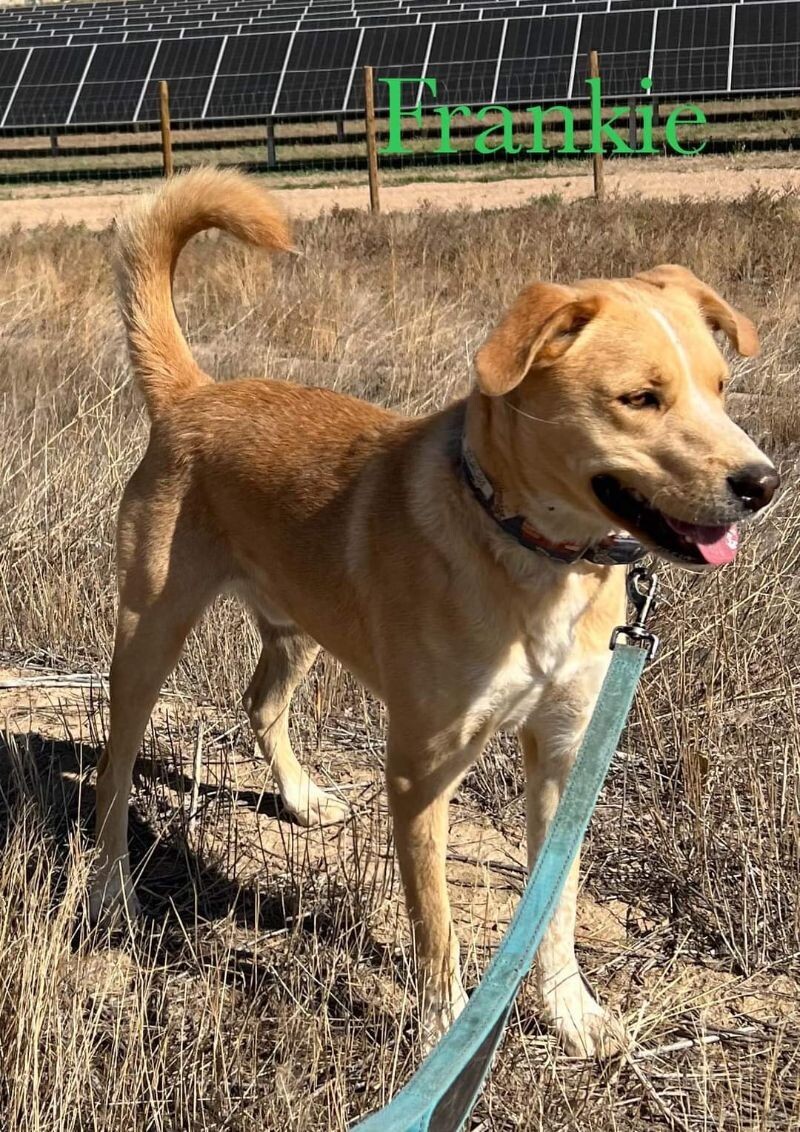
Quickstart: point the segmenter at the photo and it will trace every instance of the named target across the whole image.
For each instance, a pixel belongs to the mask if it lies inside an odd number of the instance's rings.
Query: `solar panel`
[[[495,19],[519,17],[523,16],[542,16],[544,8],[543,4],[532,6],[527,5],[523,8],[516,6],[509,6],[500,4],[491,8],[491,18]]]
[[[783,45],[747,45],[734,50],[732,60],[730,89],[732,93],[746,94],[768,90],[787,90],[796,91],[800,86],[800,54],[797,49],[797,44]]]
[[[68,121],[70,125],[90,124],[98,121],[98,115],[107,124],[134,122],[142,98],[145,82],[150,78],[157,44],[144,44],[116,45],[112,44],[98,46],[89,63]]]
[[[652,76],[654,90],[670,92],[688,91],[694,89],[711,92],[726,92],[729,57],[729,47],[706,48],[708,49],[658,50],[654,52]]]
[[[89,125],[101,123],[105,125],[130,123],[135,120],[143,89],[143,82],[124,81],[84,84],[78,94],[68,125]],[[156,46],[151,45],[153,51]]]
[[[430,50],[432,29],[430,25],[414,25],[385,29],[369,28],[364,31],[358,62],[360,66],[371,65],[377,69],[392,67],[415,66],[420,74]]]
[[[271,35],[258,35],[229,38],[226,43],[214,82],[210,84],[203,116],[209,119],[231,117],[231,111],[244,117],[271,115],[291,40],[291,34],[279,33]]]
[[[367,28],[391,25],[397,26],[402,25],[408,25],[419,26],[420,21],[417,16],[413,15],[406,16],[401,14],[393,13],[389,14],[381,12],[380,14],[372,15],[367,19],[358,19],[359,26],[363,26]]]
[[[304,113],[307,107],[311,112],[340,111],[346,100],[355,63],[355,59],[362,33],[354,28],[327,33],[324,37],[310,32],[297,33],[289,50],[283,81],[273,112],[278,116]]]
[[[730,63],[730,91],[741,93],[775,89],[797,89],[800,85],[800,12],[797,4],[769,3],[743,7],[736,10],[732,55]]]
[[[4,122],[9,104],[15,92],[19,79],[30,53],[26,51],[13,51],[0,51],[0,127]]]
[[[94,48],[90,47],[74,48],[54,48],[32,48],[20,74],[13,97],[10,101],[1,124],[7,126],[41,124],[45,125],[55,121],[65,121]]]
[[[28,53],[24,52],[5,51],[0,51],[0,88],[13,87],[17,81]]]
[[[579,28],[578,16],[569,15],[550,19],[531,21],[517,19],[509,20],[494,95],[492,101],[503,104],[535,103],[567,99],[575,60],[576,38]]]
[[[653,11],[637,11],[624,13],[610,13],[606,15],[584,14],[581,23],[581,31],[578,50],[580,54],[585,55],[593,49],[603,54],[631,52],[636,51],[649,53],[652,39],[654,16]]]
[[[152,71],[135,120],[139,122],[158,122],[159,112],[157,82],[162,79],[168,80],[170,89],[170,104],[176,119],[189,121],[201,118],[210,82],[214,73],[222,44],[222,38],[207,38],[203,39],[163,40],[154,58]]]
[[[604,92],[610,96],[637,95],[641,76],[652,75],[654,92],[661,97],[796,87],[800,46],[800,5],[794,0],[704,0],[555,0],[551,4],[478,0],[335,0],[240,0],[142,0],[125,4],[65,5],[48,9],[0,11],[0,57],[11,56],[0,69],[0,127],[156,121],[156,82],[168,78],[175,121],[262,116],[324,115],[358,112],[364,100],[358,68],[370,62],[384,77],[436,77],[440,102],[479,105],[494,101],[510,105],[584,97],[584,56],[591,47],[601,52]],[[404,90],[405,105],[413,105],[417,89],[410,83]],[[376,91],[378,108],[386,105],[385,83]]]
[[[761,43],[794,44],[800,42],[800,3],[758,3],[741,7],[736,14],[736,44],[757,44]]]
[[[358,68],[368,65],[372,65],[377,76],[384,79],[401,78],[408,79],[421,77],[425,72],[425,65],[430,51],[434,29],[432,25],[416,25],[409,27],[379,29],[373,28],[365,29],[356,64]],[[354,82],[344,109],[350,111],[362,111],[364,107],[364,90],[360,80]],[[420,85],[408,83],[402,86],[401,106],[409,108],[417,103]],[[375,96],[376,109],[382,111],[388,107],[388,84],[379,81],[376,85]]]
[[[437,24],[432,42],[427,74],[437,79],[437,100],[452,105],[464,103],[487,103],[492,101],[497,65],[505,21],[484,21]]]
[[[727,46],[730,41],[730,34],[732,11],[730,6],[720,7],[690,8],[659,12],[656,40],[656,49],[682,49],[693,50],[696,43],[704,48],[714,46]]]
[[[40,35],[25,36],[15,37],[13,46],[17,48],[24,48],[40,46],[68,46],[70,42],[70,37],[66,35],[58,36],[47,36],[46,38]],[[91,41],[94,42],[94,36]]]
[[[491,3],[481,0],[449,3],[445,0],[373,0],[352,4],[324,4],[314,0],[305,5],[293,3],[261,5],[247,1],[238,4],[194,3],[175,5],[156,4],[92,5],[26,10],[12,14],[0,12],[0,29],[14,29],[30,43],[37,35],[50,36],[54,31],[81,36],[80,43],[90,43],[102,37],[123,39],[135,35],[137,40],[150,33],[154,39],[174,37],[176,28],[209,30],[221,15],[225,24],[239,29],[237,34],[246,34],[249,24],[277,30],[276,22],[290,20],[300,26],[322,27],[321,21],[332,21],[330,27],[353,25],[368,26],[373,19],[381,19],[384,23],[393,13],[397,22],[419,22],[430,19],[436,22],[462,22],[472,14],[476,20],[526,16],[533,17],[542,14],[545,5],[522,3],[513,6],[506,2]],[[619,12],[674,4],[674,0],[557,0],[546,7],[547,15],[580,11]],[[760,0],[751,0],[745,5],[751,7]],[[124,11],[128,14],[120,20],[119,11]]]
[[[179,40],[182,38],[178,30],[161,32],[156,35],[150,31],[134,31],[128,33],[124,41],[125,42],[155,43],[160,41]],[[73,38],[73,43],[82,40],[89,40],[90,36],[76,37]]]
[[[518,20],[509,20],[504,45],[503,60],[516,60],[523,61],[527,58],[572,55],[578,26],[577,16],[561,16],[556,18],[532,21]]]
[[[155,45],[114,45],[99,45],[90,62],[84,81],[88,84],[119,81],[123,82],[144,81],[150,74]]]

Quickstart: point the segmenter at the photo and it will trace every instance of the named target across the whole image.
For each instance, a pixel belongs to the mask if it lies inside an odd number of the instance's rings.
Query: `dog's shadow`
[[[167,823],[167,831],[156,832],[131,805],[129,809],[129,839],[132,871],[141,878],[139,893],[145,919],[163,918],[165,911],[170,909],[178,916],[213,920],[232,915],[239,925],[267,929],[281,927],[285,922],[285,914],[246,885],[239,885],[213,865],[201,859],[187,843],[181,822]],[[36,733],[0,735],[0,845],[8,841],[16,807],[31,799],[35,800],[59,866],[66,866],[71,836],[80,829],[83,844],[93,845],[92,829],[97,797],[90,778],[101,754],[100,746],[70,740],[52,739]],[[190,793],[192,782],[154,761],[142,757],[136,764],[136,779],[158,781]],[[254,792],[238,793],[236,799],[274,818],[285,818],[278,796],[267,792],[261,797]],[[200,783],[199,795],[220,792]]]
[[[336,902],[335,916],[323,907],[304,909],[299,890],[303,883],[269,883],[276,878],[264,877],[264,886],[238,882],[192,848],[182,820],[145,821],[134,806],[129,807],[129,842],[132,869],[142,909],[141,920],[131,929],[140,936],[149,937],[148,950],[154,959],[153,942],[161,959],[169,963],[197,962],[196,929],[229,918],[242,932],[243,941],[252,933],[309,931],[316,937],[346,932],[348,925],[340,922],[349,902]],[[102,748],[95,744],[46,737],[36,732],[0,734],[0,854],[10,839],[22,808],[33,803],[42,821],[41,835],[47,837],[58,875],[65,878],[70,864],[70,846],[78,831],[82,845],[91,846],[96,796],[92,779]],[[252,790],[237,790],[198,783],[197,796],[247,806],[260,815],[291,822],[277,794]],[[254,992],[276,979],[272,965],[262,962],[245,942],[231,951],[223,977]],[[140,756],[135,772],[140,781],[166,784],[183,796],[191,793],[192,781],[172,766]],[[396,954],[363,932],[359,932],[362,954],[375,968],[397,967]],[[91,931],[85,917],[78,917],[72,947],[98,949],[108,945],[107,933]]]
[[[283,805],[279,795],[271,791],[260,791],[238,788],[234,790],[225,785],[213,785],[200,782],[195,785],[191,779],[176,767],[147,756],[141,756],[137,759],[135,771],[135,781],[146,779],[164,784],[181,796],[189,797],[195,788],[198,797],[230,804],[241,804],[254,812],[291,825],[299,824],[296,819]]]

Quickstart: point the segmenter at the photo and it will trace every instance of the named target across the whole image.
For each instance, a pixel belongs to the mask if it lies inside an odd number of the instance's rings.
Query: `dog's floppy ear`
[[[546,283],[533,283],[522,291],[500,323],[477,353],[475,360],[479,389],[488,396],[499,396],[508,392],[520,383],[535,362],[555,360],[567,350],[582,329],[597,314],[599,299],[588,296],[579,298],[576,292],[564,286]]]
[[[698,305],[706,321],[713,330],[721,330],[738,353],[744,356],[755,356],[759,351],[758,335],[754,325],[746,316],[729,305],[718,293],[683,266],[672,264],[665,264],[638,274],[637,278],[661,288],[673,286],[683,289]]]

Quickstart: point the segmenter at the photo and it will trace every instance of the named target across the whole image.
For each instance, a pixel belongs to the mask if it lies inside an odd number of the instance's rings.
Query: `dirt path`
[[[383,211],[410,211],[424,202],[441,209],[464,207],[478,209],[520,206],[535,197],[552,194],[571,200],[587,196],[591,190],[591,179],[585,175],[488,181],[425,182],[383,187],[381,198]],[[800,190],[800,169],[712,169],[676,171],[625,168],[618,172],[606,171],[606,187],[610,194],[647,196],[671,199],[687,196],[697,199],[739,197],[756,185],[771,191]],[[24,228],[63,221],[69,224],[83,224],[92,229],[104,229],[117,214],[125,209],[131,194],[110,194],[17,199],[0,202],[0,231],[19,225]],[[368,204],[368,187],[359,185],[330,188],[296,188],[279,190],[292,216],[310,218],[337,206],[341,208],[366,208]]]

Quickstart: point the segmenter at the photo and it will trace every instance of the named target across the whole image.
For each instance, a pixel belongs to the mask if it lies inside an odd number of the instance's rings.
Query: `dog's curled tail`
[[[196,364],[176,318],[172,300],[172,281],[177,258],[190,237],[211,227],[225,230],[245,242],[272,250],[293,251],[288,224],[272,198],[252,179],[236,172],[202,168],[171,178],[161,190],[137,203],[118,226],[117,270],[120,298],[132,365],[146,401],[150,417],[155,420],[172,405],[211,380]]]

